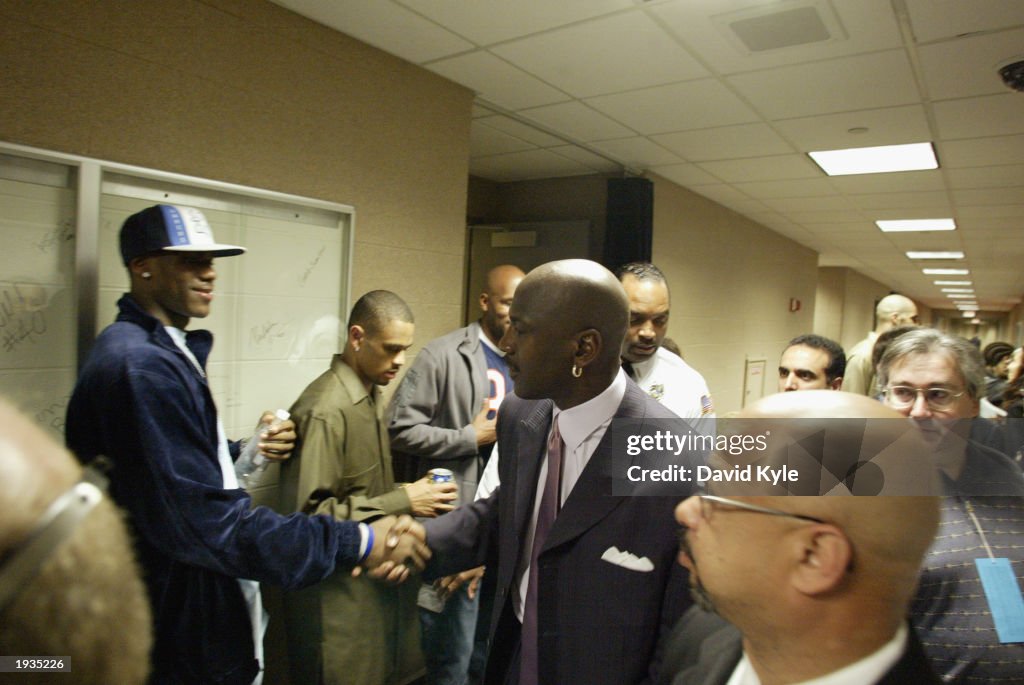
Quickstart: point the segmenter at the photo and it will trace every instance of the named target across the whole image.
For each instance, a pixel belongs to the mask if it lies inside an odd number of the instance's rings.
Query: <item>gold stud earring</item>
[[[142,271],[141,276],[143,279],[147,279],[151,278],[151,273],[149,272],[143,272]]]

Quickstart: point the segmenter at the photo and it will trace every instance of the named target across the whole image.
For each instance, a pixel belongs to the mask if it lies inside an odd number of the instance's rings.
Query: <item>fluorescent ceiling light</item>
[[[953,218],[939,218],[935,219],[895,220],[880,220],[874,221],[882,232],[913,232],[936,231],[944,231],[955,230],[956,226]]]
[[[921,271],[927,275],[967,275],[971,272],[967,269],[941,268],[926,268]]]
[[[907,171],[939,168],[931,142],[909,144],[808,152],[809,155],[828,176]]]
[[[972,281],[966,280],[935,280],[933,284],[938,285],[961,286],[969,286],[973,285]]]
[[[974,293],[974,288],[942,288],[940,292],[947,293]]]
[[[947,298],[952,299],[966,299],[973,300],[977,297],[973,294],[947,294]]]
[[[977,309],[978,305],[976,302],[956,302],[954,304],[957,309],[965,310],[970,309]]]
[[[962,313],[963,318],[968,318],[972,319],[976,316],[977,312],[976,311],[968,310],[964,310]]]
[[[907,251],[906,254],[909,259],[963,259],[965,254],[961,251]]]

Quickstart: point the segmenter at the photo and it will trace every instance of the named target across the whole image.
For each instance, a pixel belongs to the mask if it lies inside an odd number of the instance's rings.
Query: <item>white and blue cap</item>
[[[238,255],[246,252],[242,246],[220,244],[215,241],[212,229],[206,218],[199,209],[174,205],[155,205],[130,216],[125,220],[120,232],[120,247],[123,261],[126,266],[135,258],[151,254],[170,252],[207,252],[217,257]]]

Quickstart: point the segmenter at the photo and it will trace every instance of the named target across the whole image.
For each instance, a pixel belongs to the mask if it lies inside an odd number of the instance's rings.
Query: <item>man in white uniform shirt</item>
[[[630,322],[622,353],[623,367],[633,380],[648,394],[682,418],[715,417],[710,391],[703,377],[679,356],[663,348],[662,343],[667,332],[670,310],[670,294],[664,274],[650,262],[632,262],[619,267],[615,272],[628,296],[630,309]]]

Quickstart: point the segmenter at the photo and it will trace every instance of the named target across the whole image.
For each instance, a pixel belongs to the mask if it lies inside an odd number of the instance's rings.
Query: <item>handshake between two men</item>
[[[396,584],[404,582],[414,570],[418,572],[424,569],[432,554],[426,543],[426,534],[423,526],[408,514],[397,516],[388,516],[377,519],[369,524],[372,531],[372,548],[361,566],[356,566],[352,571],[352,576],[359,576],[365,567],[369,575],[376,579]]]
[[[353,577],[360,575],[363,567],[367,568],[371,577],[395,584],[404,582],[413,571],[422,571],[432,555],[427,545],[424,527],[409,514],[385,516],[370,523],[372,534],[370,552],[360,566],[356,566],[352,572]],[[458,486],[452,481],[435,481],[428,475],[420,479],[402,486],[409,497],[412,514],[419,517],[432,518],[453,510],[458,496]]]

